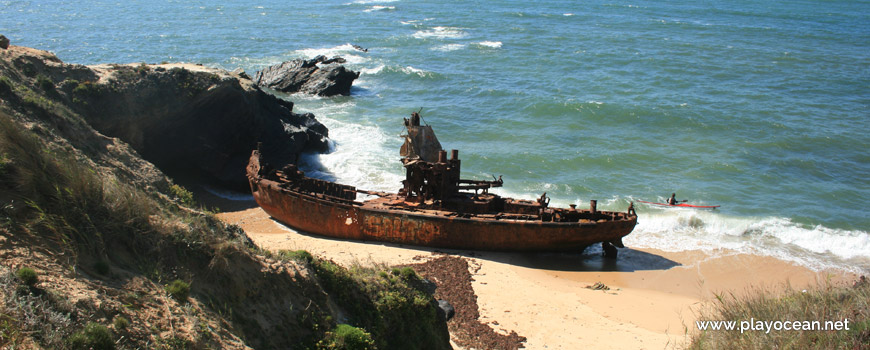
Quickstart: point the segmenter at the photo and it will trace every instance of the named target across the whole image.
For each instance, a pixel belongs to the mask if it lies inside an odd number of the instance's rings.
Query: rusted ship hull
[[[430,247],[461,249],[509,251],[578,251],[592,244],[601,242],[621,246],[621,238],[630,233],[636,224],[636,216],[631,213],[619,213],[599,214],[603,219],[566,222],[519,220],[458,214],[450,211],[407,208],[398,209],[385,204],[399,199],[389,197],[363,202],[334,197],[336,184],[326,184],[334,189],[331,195],[316,191],[305,191],[295,190],[279,179],[270,179],[264,175],[259,163],[259,154],[256,150],[248,163],[247,173],[254,198],[261,208],[275,219],[295,229],[319,235],[343,239],[378,241]]]

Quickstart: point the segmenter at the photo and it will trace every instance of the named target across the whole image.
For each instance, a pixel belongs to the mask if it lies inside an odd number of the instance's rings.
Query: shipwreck
[[[615,257],[622,238],[630,233],[638,221],[632,203],[625,212],[599,211],[593,199],[588,209],[550,207],[546,193],[536,200],[506,198],[490,192],[491,188],[503,186],[503,179],[469,180],[460,178],[461,163],[458,150],[453,150],[448,159],[430,125],[421,125],[420,114],[414,113],[403,121],[407,132],[400,154],[407,175],[398,193],[389,193],[361,190],[351,186],[308,177],[292,163],[277,169],[263,162],[259,148],[253,151],[246,170],[253,196],[260,207],[274,219],[292,228],[313,234],[343,239],[377,241],[431,247],[459,249],[507,251],[581,251],[591,244],[601,243],[606,256]],[[372,199],[357,201],[357,194],[365,194]]]

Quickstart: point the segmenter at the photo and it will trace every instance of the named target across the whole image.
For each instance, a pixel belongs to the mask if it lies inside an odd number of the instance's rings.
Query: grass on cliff
[[[870,284],[863,280],[853,286],[835,286],[829,285],[807,290],[797,290],[789,289],[781,294],[774,294],[764,290],[755,290],[742,296],[733,295],[718,295],[712,308],[702,311],[698,322],[711,321],[736,321],[735,330],[712,330],[700,331],[693,335],[689,349],[867,349],[870,342]],[[776,321],[789,322],[788,328],[793,328],[796,320],[800,322],[799,328],[811,329],[813,321],[819,321],[820,327],[825,327],[825,321],[835,322],[848,320],[848,330],[785,330],[783,326],[776,330]],[[770,322],[769,332],[763,322]],[[742,324],[745,331],[739,331]]]
[[[7,116],[0,114],[0,198],[9,198],[0,208],[3,219],[0,225],[27,233],[49,238],[62,248],[73,254],[84,252],[91,256],[106,256],[108,245],[138,234],[158,233],[195,245],[220,243],[227,235],[213,235],[216,231],[211,219],[180,206],[169,205],[132,186],[120,183],[112,177],[102,176],[86,163],[65,152],[46,148],[33,133],[23,130]],[[196,206],[190,192],[174,184],[171,194],[182,197],[175,200],[186,206]],[[176,224],[177,219],[183,226]]]
[[[237,242],[233,232],[217,224],[217,220],[178,205],[117,181],[111,176],[101,176],[84,160],[76,159],[72,153],[47,147],[34,133],[23,128],[0,111],[0,232],[13,244],[33,247],[62,258],[73,272],[104,276],[110,271],[110,263],[128,271],[137,271],[156,283],[176,277],[175,273],[192,274],[173,267],[181,257],[206,256],[215,250],[214,246],[231,244],[244,251],[248,245]],[[47,348],[68,348],[87,339],[90,333],[80,333],[85,320],[69,315],[78,313],[56,305],[62,305],[63,293],[31,288],[23,291],[7,279],[0,288],[4,295],[0,299],[0,347],[31,338]]]
[[[0,265],[0,294],[3,298],[3,303],[0,303],[0,348],[18,348],[26,344],[25,338],[32,337],[45,348],[63,348],[66,340],[74,333],[76,328],[70,316],[73,311],[74,306],[64,299],[56,294],[40,290],[33,285],[21,280],[13,271],[4,266]]]
[[[427,291],[423,281],[412,268],[390,268],[384,265],[366,267],[358,265],[346,268],[331,261],[314,257],[306,251],[290,251],[282,250],[277,253],[278,258],[305,262],[313,268],[320,283],[338,305],[346,311],[349,325],[361,328],[362,333],[369,332],[374,341],[371,345],[381,349],[433,349],[448,348],[446,324],[440,322],[435,301]],[[359,339],[366,338],[357,332],[340,325],[338,329],[334,330],[327,335],[329,339],[342,334],[355,339],[354,343],[369,344]],[[372,347],[366,346],[359,349]]]
[[[149,217],[156,212],[158,207],[152,198],[143,193],[123,184],[109,182],[105,183],[94,171],[72,157],[45,148],[35,136],[23,130],[7,117],[0,115],[0,159],[4,160],[0,168],[0,195],[9,199],[1,208],[5,220],[2,224],[9,229],[49,238],[63,249],[75,254],[81,249],[85,249],[97,256],[105,254],[103,241],[116,236],[145,231],[151,227]]]
[[[175,270],[197,269],[192,264],[200,264],[214,280],[225,281],[221,285],[242,295],[261,294],[255,291],[239,290],[250,286],[225,285],[240,260],[233,260],[223,269],[210,265],[208,260],[221,261],[220,251],[235,251],[236,256],[250,252],[251,245],[238,242],[228,230],[214,227],[214,219],[137,189],[100,175],[83,160],[77,160],[71,153],[46,147],[33,132],[26,130],[0,112],[0,232],[11,233],[10,239],[38,244],[48,243],[50,250],[62,252],[73,270],[87,272],[94,276],[104,276],[120,263],[159,284],[178,278],[200,278],[198,284],[210,283],[191,273],[179,276]],[[279,259],[300,261],[312,269],[323,288],[344,311],[348,319],[340,321],[351,325],[338,327],[324,306],[311,305],[303,311],[286,310],[279,313],[297,316],[295,322],[280,327],[304,327],[309,330],[286,329],[300,334],[298,348],[346,348],[346,344],[362,344],[383,349],[448,348],[446,329],[437,317],[435,302],[423,289],[421,280],[412,270],[353,267],[348,269],[302,252],[277,254]],[[76,344],[90,344],[84,340],[91,334],[102,336],[100,332],[86,332],[90,317],[85,313],[73,318],[63,296],[53,292],[19,293],[17,285],[9,276],[0,284],[5,300],[0,311],[0,346],[21,344],[22,339],[32,339],[46,348],[67,348]],[[269,340],[255,340],[256,335],[261,333],[254,315],[240,313],[245,309],[244,301],[218,295],[222,291],[208,290],[207,304],[234,324],[234,328],[267,348]],[[194,290],[188,290],[192,284],[166,290],[184,300],[175,289],[198,298]],[[178,202],[187,202],[186,192],[179,188],[172,193]],[[118,250],[127,250],[136,256],[118,257]],[[130,328],[137,320],[131,317]]]

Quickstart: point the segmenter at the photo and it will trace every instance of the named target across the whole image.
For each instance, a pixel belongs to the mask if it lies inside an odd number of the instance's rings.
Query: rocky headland
[[[350,95],[350,89],[354,80],[358,78],[360,73],[345,68],[341,63],[345,63],[344,59],[339,57],[329,58],[321,55],[311,59],[296,59],[268,67],[256,73],[253,80],[257,85],[286,93],[294,93],[298,92],[322,96]]]
[[[116,137],[128,144],[146,159],[172,176],[190,176],[208,182],[245,188],[244,167],[257,142],[262,142],[270,161],[280,164],[295,161],[300,153],[306,151],[324,152],[329,149],[328,130],[310,113],[293,113],[293,103],[264,92],[242,73],[234,73],[193,64],[107,64],[92,66],[65,64],[52,54],[14,46],[4,54],[9,64],[7,76],[14,80],[39,77],[40,88],[51,100],[62,104],[81,117],[98,132],[109,137]]]

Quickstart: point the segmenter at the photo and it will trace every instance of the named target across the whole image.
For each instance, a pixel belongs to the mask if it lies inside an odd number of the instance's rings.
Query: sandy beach
[[[218,216],[223,221],[241,226],[256,244],[268,250],[306,250],[313,254],[345,265],[385,263],[389,265],[412,264],[444,253],[466,258],[472,272],[474,293],[478,296],[480,320],[501,333],[515,332],[528,339],[524,344],[527,349],[575,349],[589,347],[600,349],[647,349],[682,348],[693,330],[698,310],[717,293],[741,293],[752,288],[783,289],[787,284],[797,289],[820,283],[854,280],[854,276],[844,272],[832,271],[817,272],[772,258],[718,251],[710,252],[693,251],[673,253],[649,249],[621,249],[618,261],[607,260],[596,254],[561,254],[551,253],[531,254],[433,249],[382,243],[337,240],[296,232],[273,220],[251,201],[238,201]],[[610,289],[589,289],[598,282]]]

